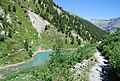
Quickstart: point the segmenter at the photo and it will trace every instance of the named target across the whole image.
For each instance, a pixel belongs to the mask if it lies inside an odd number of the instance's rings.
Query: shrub
[[[3,42],[5,40],[5,36],[0,34],[0,42]]]

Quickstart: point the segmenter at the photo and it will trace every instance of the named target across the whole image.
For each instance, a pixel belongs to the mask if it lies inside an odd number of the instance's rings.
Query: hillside
[[[107,19],[93,19],[89,22],[91,22],[95,25],[103,30],[107,31],[108,32],[115,32],[117,29],[118,28],[120,27],[120,17],[116,18],[114,18],[106,20]]]
[[[120,57],[120,30],[118,30],[118,31],[105,37],[104,38],[102,42],[98,47],[98,48],[101,52],[103,55],[104,57],[105,55],[105,58],[109,60],[109,62],[111,69],[111,76],[110,77],[114,75],[114,77],[118,76],[119,78],[117,79],[120,79],[120,59],[119,61]]]
[[[32,57],[33,53],[34,52],[38,49],[38,45],[41,49],[52,49],[55,41],[59,38],[64,42],[64,48],[71,48],[78,47],[82,44],[87,43],[93,43],[101,39],[105,33],[105,32],[95,26],[88,21],[84,19],[70,13],[64,10],[53,2],[52,0],[0,0],[0,51],[1,49],[0,56],[0,65],[10,64],[20,62],[27,60]]]

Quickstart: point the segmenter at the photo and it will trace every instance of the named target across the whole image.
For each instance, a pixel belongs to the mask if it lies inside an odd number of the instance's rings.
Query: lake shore
[[[33,60],[33,57],[38,53],[43,52],[52,51],[52,49],[47,50],[43,50],[39,48],[35,53],[34,51],[34,55],[33,53],[32,58],[26,61],[21,62],[14,64],[7,65],[3,66],[0,66],[0,70],[6,68],[15,66],[20,65],[26,63],[31,60]]]
[[[34,56],[39,53],[42,52],[52,51],[52,49],[46,50],[42,50],[42,49],[38,47],[38,50],[35,52],[34,53],[32,56],[32,58],[26,61],[20,62],[15,64],[11,64],[3,66],[0,66],[0,70],[7,68],[16,66],[27,63],[28,62],[34,59]],[[0,73],[0,78],[4,76],[5,75]]]

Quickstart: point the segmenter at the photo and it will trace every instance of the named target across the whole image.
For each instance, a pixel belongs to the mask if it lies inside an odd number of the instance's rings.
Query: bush
[[[31,58],[33,54],[32,50],[29,50],[29,55]]]
[[[3,42],[5,40],[5,36],[0,34],[0,42]]]
[[[29,48],[28,41],[26,39],[24,43],[24,48],[25,48],[27,52],[28,50],[28,46]]]
[[[1,16],[0,15],[0,20],[4,20],[5,19]]]

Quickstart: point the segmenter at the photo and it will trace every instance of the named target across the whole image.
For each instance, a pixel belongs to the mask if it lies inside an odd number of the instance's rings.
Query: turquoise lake
[[[4,74],[9,74],[9,73],[18,71],[24,69],[28,67],[34,66],[44,63],[45,61],[50,59],[50,54],[54,53],[52,52],[54,51],[48,51],[46,52],[40,52],[35,55],[32,60],[29,61],[23,64],[21,64],[17,66],[10,67],[8,68],[2,69],[2,72],[4,72]]]

